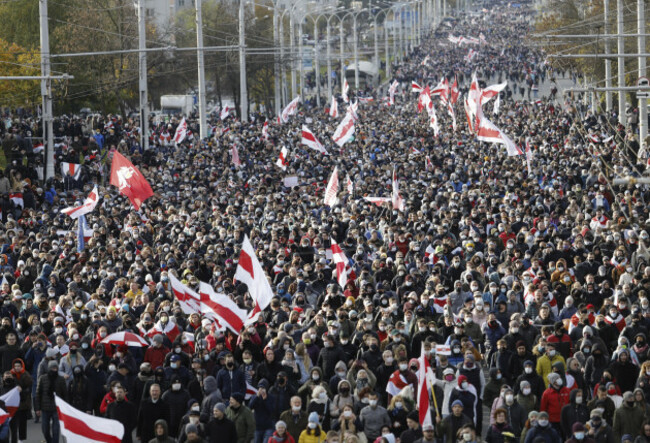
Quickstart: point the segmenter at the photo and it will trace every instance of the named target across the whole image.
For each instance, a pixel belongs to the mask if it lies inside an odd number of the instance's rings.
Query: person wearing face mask
[[[507,341],[504,338],[497,341],[497,351],[491,355],[489,366],[491,368],[497,368],[501,373],[505,383],[510,384],[513,380],[514,375],[511,371],[514,357],[513,352],[508,349]]]
[[[184,387],[188,385],[192,375],[187,367],[181,365],[181,357],[178,355],[171,355],[169,366],[164,368],[165,377],[168,382],[175,378],[180,379]],[[171,432],[174,430],[170,428]]]
[[[537,438],[541,438],[546,443],[561,443],[562,441],[560,435],[554,427],[550,424],[548,412],[540,411],[533,426],[526,433],[526,435],[524,443],[533,443]]]
[[[630,358],[630,354],[628,349],[622,349],[618,354],[617,359],[609,367],[610,372],[618,384],[622,392],[632,391],[634,389],[639,373],[639,367],[633,363]]]
[[[443,399],[441,407],[442,415],[445,416],[449,415],[451,413],[450,406],[450,401],[451,395],[454,389],[457,385],[457,383],[454,369],[447,367],[442,373],[442,378],[434,378],[434,385],[442,389],[443,391]]]
[[[601,408],[593,408],[590,413],[590,420],[586,424],[589,429],[586,435],[599,443],[605,443],[614,442],[615,437],[611,427],[603,418]],[[644,432],[646,427],[644,425]]]
[[[457,385],[452,392],[450,396],[450,403],[453,405],[456,400],[460,400],[463,405],[463,413],[474,422],[476,417],[477,410],[481,410],[478,407],[478,396],[476,388],[469,382],[468,377],[464,375],[460,375],[457,380]]]
[[[188,391],[184,389],[180,377],[175,377],[171,379],[170,388],[162,394],[162,399],[166,402],[169,407],[169,434],[173,437],[178,437],[178,433],[182,419],[186,411],[187,405],[190,399],[190,395]]]
[[[319,443],[324,441],[324,436],[326,432],[321,427],[319,420],[318,413],[313,412],[309,414],[308,421],[306,428],[300,433],[298,441],[302,443]]]
[[[177,441],[179,443],[204,441],[206,440],[199,440],[206,438],[205,425],[199,421],[199,411],[197,410],[190,409],[187,415],[183,420]]]
[[[554,428],[555,428],[559,435],[563,434],[561,426],[561,414],[562,408],[570,403],[570,391],[564,384],[563,378],[558,373],[550,373],[547,377],[549,383],[549,387],[543,393],[540,404],[540,411],[548,412],[549,421]]]
[[[564,435],[569,436],[571,433],[571,427],[575,422],[586,423],[589,419],[589,411],[583,390],[579,389],[575,389],[570,392],[570,403],[562,408],[561,415],[561,425]]]
[[[327,431],[330,429],[330,421],[332,408],[330,399],[326,390],[321,386],[316,386],[313,391],[307,409],[307,413],[317,412],[319,418],[319,422],[324,430]]]
[[[229,419],[225,415],[227,409],[225,403],[219,403],[214,405],[212,414],[210,419],[206,426],[206,432],[208,436],[208,441],[211,443],[219,443],[223,441],[236,442],[237,440],[237,432],[234,423]],[[280,441],[283,443],[293,443],[287,440],[288,441]]]
[[[644,421],[644,410],[635,404],[634,394],[628,391],[623,394],[623,403],[614,413],[612,429],[617,440],[620,441],[624,434],[629,434],[637,435],[642,428],[642,425]]]
[[[72,382],[73,374],[73,368],[80,365],[85,367],[86,363],[85,359],[79,352],[79,346],[77,342],[71,341],[68,346],[69,350],[68,354],[61,358],[59,365],[59,371],[64,377],[68,385]]]
[[[582,422],[574,422],[572,426],[569,430],[566,435],[571,437],[566,440],[566,443],[595,443],[595,441],[592,437],[587,434],[587,430]]]
[[[255,420],[252,412],[247,406],[243,404],[244,400],[244,394],[240,393],[234,393],[230,398],[229,405],[226,410],[226,417],[234,423],[237,434],[237,440],[232,443],[250,443],[254,439],[255,424]]]
[[[514,430],[509,423],[509,417],[506,409],[502,408],[497,408],[493,414],[494,422],[488,430],[485,441],[487,443],[503,443],[504,441],[503,433],[506,432],[514,434]],[[460,432],[463,433],[462,429]]]
[[[539,404],[539,399],[542,397],[537,397],[533,392],[531,385],[527,380],[523,380],[515,387],[520,389],[516,396],[516,401],[524,410],[528,414],[532,411],[537,409]]]
[[[231,394],[237,392],[242,393],[246,393],[246,381],[244,373],[237,366],[233,355],[228,352],[225,358],[225,367],[219,370],[217,374],[216,373],[217,386],[224,398],[229,398]]]
[[[390,376],[386,390],[388,394],[387,398],[389,403],[394,395],[398,395],[400,391],[410,384],[415,389],[417,389],[418,381],[416,374],[409,368],[409,361],[405,358],[399,359],[397,370]]]
[[[27,420],[31,412],[32,398],[32,385],[33,383],[31,375],[25,369],[24,363],[20,358],[13,361],[13,367],[11,371],[5,372],[3,379],[4,382],[0,390],[0,394],[5,394],[15,387],[19,387],[20,393],[20,402],[18,408],[9,424],[10,424],[11,432],[13,436],[13,442],[17,441],[19,435],[21,441],[26,440],[27,430]]]
[[[60,430],[54,395],[67,399],[67,390],[64,378],[58,374],[58,365],[56,361],[52,360],[48,362],[47,371],[39,377],[37,385],[36,395],[34,399],[34,409],[37,416],[42,418],[42,432],[47,442],[58,442]]]
[[[553,371],[552,366],[557,362],[565,363],[565,361],[561,354],[558,353],[556,349],[556,345],[552,343],[547,343],[545,349],[545,354],[538,358],[536,367],[536,371],[541,378],[545,381],[545,387],[549,388],[549,382],[547,376]]]
[[[378,404],[378,396],[376,392],[372,391],[368,395],[368,405],[361,409],[359,416],[363,425],[364,433],[369,441],[373,441],[381,435],[381,429],[385,426],[390,428],[391,424],[387,410]]]
[[[164,366],[169,366],[171,359],[171,357],[175,355],[180,357],[180,365],[184,367],[189,368],[191,363],[191,359],[189,354],[183,350],[184,346],[181,342],[182,333],[173,341],[170,352],[166,356],[164,362]]]
[[[490,368],[488,380],[485,386],[483,393],[483,399],[485,404],[492,406],[495,399],[500,396],[504,384],[506,384],[501,373],[498,368]]]

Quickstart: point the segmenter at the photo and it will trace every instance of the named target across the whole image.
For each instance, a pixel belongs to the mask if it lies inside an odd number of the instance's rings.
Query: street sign
[[[637,100],[638,99],[642,99],[642,98],[646,99],[650,98],[650,91],[640,91],[636,93]]]
[[[650,85],[650,83],[647,77],[640,77],[637,82],[637,85],[640,86],[646,86],[646,87]]]

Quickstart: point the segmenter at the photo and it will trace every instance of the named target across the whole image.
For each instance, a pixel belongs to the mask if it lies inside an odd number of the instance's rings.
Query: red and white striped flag
[[[263,139],[268,141],[269,137],[268,126],[268,121],[265,121],[265,122],[262,129],[262,133]]]
[[[343,251],[334,239],[331,239],[331,250],[334,264],[335,262],[337,277],[337,281],[342,288],[344,288],[350,278],[355,280],[356,276],[350,264],[348,259]]]
[[[188,131],[187,123],[185,118],[183,118],[181,122],[176,129],[175,134],[173,140],[175,144],[179,144],[180,143],[187,137]]]
[[[341,121],[332,137],[333,140],[340,148],[354,136],[355,128],[354,124],[355,118],[349,111],[342,121]]]
[[[225,106],[221,109],[220,114],[220,120],[222,121],[228,118],[232,109],[227,106]]]
[[[265,273],[255,253],[255,251],[247,235],[245,235],[241,248],[238,265],[234,278],[239,281],[246,284],[250,295],[255,303],[254,308],[248,316],[247,324],[256,320],[259,312],[263,311],[270,303],[273,296],[273,292]]]
[[[282,123],[287,123],[290,116],[296,114],[297,112],[298,105],[300,101],[300,96],[297,96],[284,108],[281,114],[280,119]]]
[[[216,293],[210,284],[204,282],[200,282],[201,311],[203,316],[217,322],[221,328],[226,328],[238,335],[243,328],[248,315],[247,311],[238,307],[236,303],[224,294]]]
[[[20,404],[20,391],[17,386],[0,397],[0,401],[4,402],[6,411],[9,415],[13,417],[17,410]]]
[[[403,212],[405,209],[405,203],[403,199],[399,193],[399,187],[395,167],[393,171],[392,188],[392,197],[393,209],[395,209]]]
[[[347,180],[346,186],[347,184],[347,190],[348,194],[353,195],[354,191],[354,185],[348,173],[347,177],[346,182]]]
[[[349,84],[347,80],[348,79],[344,79],[344,82],[342,86],[342,98],[345,103],[349,103],[349,98],[348,94],[349,88]]]
[[[395,370],[389,378],[388,383],[386,387],[386,391],[393,397],[399,395],[402,390],[409,384],[406,378],[401,374],[399,370]]]
[[[338,202],[338,197],[337,197],[339,190],[339,185],[338,170],[336,166],[329,180],[325,193],[324,204],[331,207],[335,206]]]
[[[171,289],[174,295],[179,302],[179,304],[184,314],[201,313],[200,295],[185,285],[170,273],[169,277],[171,285]]]
[[[423,89],[417,82],[414,81],[413,80],[411,85],[412,87],[412,92],[422,93]]]
[[[433,165],[432,163],[429,155],[428,154],[425,158],[425,170],[430,171],[428,170],[433,170]]]
[[[96,184],[93,189],[85,200],[84,200],[83,204],[75,207],[68,207],[59,211],[69,216],[73,219],[75,219],[82,215],[92,212],[95,208],[98,202],[98,190]]]
[[[286,147],[282,147],[278,159],[275,164],[283,170],[287,170],[286,169],[288,162],[288,150]]]
[[[481,105],[483,105],[488,102],[494,97],[499,95],[499,93],[505,89],[507,85],[507,80],[500,84],[491,85],[481,90],[480,89]]]
[[[320,152],[326,154],[327,152],[323,146],[315,136],[311,130],[305,125],[302,125],[302,143],[310,148]]]
[[[449,93],[450,101],[453,105],[454,104],[456,103],[460,95],[460,92],[458,86],[457,78],[455,77],[454,76],[454,81],[450,89],[450,95]]]
[[[12,192],[8,194],[10,199],[15,205],[15,206],[19,206],[24,209],[24,201],[22,192]]]
[[[370,203],[374,204],[377,206],[381,207],[383,204],[391,201],[391,198],[385,197],[373,197],[367,196],[362,198]]]
[[[151,328],[147,334],[147,337],[152,338],[156,335],[159,334],[167,336],[172,343],[175,339],[181,332],[176,324],[170,320],[164,325],[159,321]]]
[[[431,414],[431,408],[429,394],[431,391],[431,385],[433,374],[424,351],[424,347],[423,345],[420,356],[418,359],[419,366],[417,375],[418,379],[418,384],[417,399],[419,414],[419,421],[422,426],[429,425],[433,425]]]
[[[241,166],[241,163],[239,155],[237,146],[235,145],[233,145],[231,149],[232,160],[233,164],[237,167]]]
[[[44,147],[43,143],[38,143],[37,145],[33,147],[33,153],[35,154],[39,154],[44,151]]]
[[[389,100],[388,104],[390,105],[394,105],[394,95],[399,85],[400,84],[396,81],[398,80],[394,80],[389,87]]]
[[[338,103],[335,97],[333,95],[331,98],[331,103],[329,111],[329,116],[333,118],[337,118],[339,114],[338,111]]]
[[[67,175],[70,176],[77,181],[80,177],[81,171],[81,165],[79,164],[63,162],[61,164],[62,172],[63,176]]]
[[[257,395],[258,391],[258,390],[247,382],[246,383],[246,387],[245,400],[248,400],[253,396]]]
[[[507,150],[508,156],[513,156],[522,155],[523,153],[510,138],[485,117],[482,117],[480,121],[477,133],[477,138],[482,141],[503,144]]]
[[[468,63],[472,61],[476,56],[478,54],[475,50],[470,48],[467,55],[466,54],[465,59]]]
[[[76,409],[55,394],[55,402],[60,425],[61,435],[65,438],[67,443],[120,443],[124,435],[124,427],[122,423],[116,420],[108,419],[91,415]]]

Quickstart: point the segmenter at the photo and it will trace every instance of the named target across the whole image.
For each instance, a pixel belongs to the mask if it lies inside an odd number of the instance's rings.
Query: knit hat
[[[572,427],[572,431],[573,433],[586,431],[585,430],[585,428],[583,424],[579,422],[575,422]]]
[[[603,412],[601,408],[594,408],[590,413],[590,418],[592,418],[592,419],[596,417],[602,418],[602,412]]]
[[[214,407],[213,410],[218,410],[223,413],[225,413],[226,409],[226,405],[225,404],[220,402],[221,403],[217,403]]]
[[[239,392],[235,392],[231,394],[231,397],[241,404],[244,400],[245,395]]]
[[[407,414],[407,418],[413,420],[411,421],[419,422],[419,411],[415,410],[413,411],[412,411]]]
[[[185,427],[185,433],[188,434],[193,433],[198,434],[198,430],[197,426],[191,423],[188,423]]]
[[[284,421],[280,420],[277,423],[276,421],[275,427],[276,431],[282,428],[286,429],[287,427],[286,423]]]
[[[315,412],[311,412],[308,418],[308,422],[319,423],[319,417],[317,413]]]
[[[48,369],[58,368],[58,363],[54,360],[50,360],[48,364]]]
[[[630,440],[628,441],[633,441],[634,439],[634,437],[630,434],[624,434],[621,439],[621,443],[625,443],[623,442]]]
[[[458,405],[459,406],[464,407],[464,406],[462,402],[462,401],[457,399],[458,400],[453,401],[451,405],[452,409],[453,407]]]
[[[544,419],[548,419],[549,417],[547,412],[545,411],[540,411],[538,415],[538,420]]]
[[[560,375],[556,373],[551,373],[547,375],[547,378],[550,384],[555,384],[560,377]]]

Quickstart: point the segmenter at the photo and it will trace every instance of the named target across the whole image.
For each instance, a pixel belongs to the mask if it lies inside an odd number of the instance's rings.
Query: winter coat
[[[68,386],[68,400],[72,406],[84,412],[91,411],[93,408],[92,398],[88,395],[89,385],[87,377],[82,373],[71,376],[71,380]]]
[[[217,374],[216,378],[217,384],[217,388],[220,390],[222,397],[228,400],[233,393],[237,393],[246,394],[246,382],[245,375],[241,370],[237,369],[229,370],[223,367]]]
[[[452,414],[442,419],[442,420],[435,430],[438,438],[443,439],[443,443],[454,443],[456,440],[457,431],[466,424],[473,424],[471,419],[466,414],[462,414],[458,417]]]
[[[363,424],[364,432],[370,442],[380,435],[382,426],[391,426],[391,422],[386,409],[380,406],[373,407],[371,406],[365,406],[360,412],[359,416]]]
[[[590,412],[585,403],[584,396],[582,404],[578,405],[575,400],[578,390],[574,390],[570,392],[570,403],[562,408],[561,413],[561,420],[562,430],[566,436],[571,435],[572,433],[572,427],[574,423],[579,422],[584,424],[589,420]]]
[[[299,436],[298,443],[324,443],[326,436],[326,432],[318,426],[315,430],[307,429],[303,430]]]
[[[237,436],[237,432],[234,423],[229,419],[224,416],[222,419],[212,418],[205,427],[206,433],[209,436],[207,440],[211,443],[232,442],[238,441]]]
[[[166,401],[160,398],[155,403],[149,398],[141,402],[137,417],[137,422],[136,435],[143,441],[149,441],[155,437],[155,424],[161,420],[164,420],[166,425],[170,420],[170,413],[169,406]]]
[[[487,433],[485,440],[486,443],[504,443],[504,438],[502,434],[504,432],[510,432],[514,434],[514,431],[510,425],[506,422],[500,425],[496,424],[491,425]]]
[[[37,411],[56,412],[56,408],[54,396],[54,393],[61,398],[67,400],[67,388],[64,378],[58,375],[52,381],[48,370],[47,372],[39,377],[37,385],[37,390],[35,398],[34,410]]]
[[[556,353],[556,355],[552,359],[546,354],[543,355],[537,360],[536,371],[543,381],[546,388],[548,388],[549,384],[547,377],[553,370],[553,365],[558,362],[561,362],[566,368],[566,364],[564,359],[560,353]]]
[[[126,400],[119,401],[117,400],[108,405],[106,413],[106,418],[107,418],[119,421],[124,427],[124,435],[122,439],[122,443],[131,443],[133,430],[135,429],[137,422],[137,411],[134,404]]]
[[[638,435],[640,433],[642,424],[645,418],[643,410],[638,406],[629,407],[625,401],[616,411],[615,410],[612,428],[617,442],[621,441],[622,436],[626,434]]]
[[[238,410],[233,409],[230,405],[226,410],[226,415],[234,424],[236,429],[237,435],[236,443],[250,443],[254,436],[255,426],[255,422],[253,414],[249,408],[242,404]]]
[[[273,406],[275,404],[275,400],[272,395],[268,394],[265,400],[261,396],[256,395],[251,398],[249,405],[250,409],[254,411],[255,425],[255,429],[259,431],[274,429],[276,412],[274,411]]]
[[[205,396],[202,402],[201,411],[201,422],[207,422],[213,415],[213,409],[216,404],[224,402],[225,403],[220,391],[217,387],[217,383],[215,377],[209,376],[204,379],[204,386]]]
[[[307,427],[308,421],[308,417],[307,413],[301,410],[300,414],[296,416],[293,415],[291,409],[281,412],[280,419],[286,423],[287,427],[287,432],[292,436],[296,436],[293,438],[297,438],[303,430]]]
[[[550,424],[542,428],[541,426],[537,425],[531,428],[526,434],[525,443],[533,443],[537,437],[543,438],[545,443],[561,443],[562,440],[554,428]]]
[[[142,442],[155,443],[176,443],[176,440],[168,435],[168,426],[165,420],[161,420],[156,421],[154,425],[154,431],[151,432],[155,434],[155,427],[158,425],[162,425],[164,429],[164,432],[162,436],[153,438],[149,440],[142,440]]]
[[[18,409],[20,411],[31,411],[32,403],[32,397],[33,379],[29,372],[25,371],[25,363],[21,359],[17,359],[12,362],[12,369],[15,362],[16,363],[21,363],[22,367],[22,370],[17,372],[13,369],[10,371],[16,380],[16,386],[21,387],[20,398],[20,403]]]
[[[289,435],[286,435],[284,439],[278,439],[281,438],[277,435],[277,431],[274,431],[273,435],[268,441],[268,443],[296,443],[296,441],[293,436]]]
[[[508,405],[505,403],[501,406],[507,411],[507,415],[510,426],[517,439],[518,439],[525,425],[527,418],[527,411],[515,400],[512,405]]]
[[[187,390],[181,388],[179,391],[168,390],[162,395],[162,399],[165,400],[169,407],[169,435],[173,437],[178,437],[178,432],[182,418],[187,410],[187,404],[190,399],[190,396]]]
[[[562,408],[570,402],[570,391],[565,387],[558,389],[552,388],[548,388],[542,396],[540,407],[540,412],[543,411],[547,412],[549,416],[549,421],[552,423],[561,423],[561,414]]]

